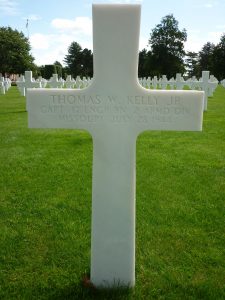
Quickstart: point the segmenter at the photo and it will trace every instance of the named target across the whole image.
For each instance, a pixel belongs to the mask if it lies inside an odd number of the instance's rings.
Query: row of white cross
[[[215,90],[218,85],[218,81],[214,76],[209,74],[209,71],[202,71],[202,77],[198,80],[194,75],[193,77],[186,80],[184,80],[184,79],[180,73],[176,73],[176,79],[172,78],[169,81],[166,76],[167,75],[163,75],[162,78],[158,79],[156,75],[152,80],[150,77],[146,78],[141,78],[140,77],[139,82],[143,87],[151,89],[155,89],[159,88],[165,90],[169,87],[171,89],[181,90],[186,86],[187,86],[192,90],[201,90],[205,92],[204,110],[206,111],[207,109],[207,101],[208,97],[212,97]]]
[[[170,86],[170,89],[177,89],[179,90],[184,88],[184,86],[188,86],[191,90],[197,89],[201,90],[202,88],[203,82],[203,78],[208,80],[209,94],[209,96],[213,96],[213,92],[214,92],[219,82],[218,81],[213,74],[209,76],[209,71],[202,71],[202,77],[198,80],[195,75],[193,77],[186,80],[184,79],[180,73],[176,73],[176,78],[167,79],[167,76],[165,75],[158,79],[156,75],[151,79],[150,77],[146,78],[146,77],[138,79],[140,83],[143,87],[148,88],[156,89],[158,88],[162,89],[166,89]]]
[[[176,73],[176,78],[167,79],[167,75],[163,75],[159,80],[156,75],[152,78],[149,77],[139,78],[139,83],[144,87],[150,89],[160,89],[165,90],[169,87],[171,89],[182,90],[184,86],[188,86],[192,90],[204,90],[208,97],[212,97],[215,90],[219,83],[217,79],[212,75],[209,76],[209,71],[203,71],[202,76],[199,80],[194,76],[186,80],[182,77],[180,73]],[[20,76],[16,83],[20,92],[22,96],[26,96],[26,92],[27,88],[46,88],[47,86],[51,88],[77,88],[79,89],[87,87],[90,85],[92,79],[84,77],[82,80],[80,76],[76,76],[76,80],[70,75],[67,76],[66,80],[61,79],[63,78],[58,78],[58,74],[53,74],[49,81],[41,77],[36,80],[32,78],[32,71],[25,71],[25,75]],[[4,94],[8,91],[11,86],[11,80],[8,78],[0,77],[0,93]],[[220,82],[223,87],[225,87],[225,79]],[[205,106],[205,111],[207,108]]]
[[[25,75],[22,75],[17,81],[17,86],[22,96],[26,96],[27,87],[28,88],[46,88],[47,86],[51,88],[77,88],[79,89],[84,88],[90,85],[92,79],[84,77],[83,78],[82,80],[80,77],[81,76],[77,76],[76,80],[71,77],[71,75],[67,76],[66,80],[61,79],[63,78],[58,78],[58,74],[53,74],[49,81],[47,80],[41,77],[40,77],[36,80],[33,79],[32,75],[32,71],[25,71]]]
[[[0,94],[4,94],[8,91],[11,86],[11,80],[9,78],[5,78],[1,76],[0,77]]]
[[[201,90],[205,92],[204,107],[204,111],[208,110],[207,109],[207,105],[208,97],[212,97],[215,90],[218,84],[218,80],[212,75],[209,75],[209,71],[203,71],[202,76],[198,81],[196,77],[192,77],[192,78],[185,81],[179,72],[176,75],[176,79],[172,78],[168,80],[166,75],[164,75],[158,79],[156,75],[152,80],[150,77],[146,78],[140,78],[139,83],[144,87],[150,89],[158,89],[166,90],[169,86],[170,89],[183,90],[184,86],[188,86],[192,90]],[[26,92],[27,88],[43,88],[47,87],[54,88],[76,88],[81,89],[89,86],[91,82],[91,78],[85,78],[81,79],[78,75],[75,81],[69,74],[66,79],[58,78],[58,74],[53,74],[53,75],[48,82],[46,79],[40,77],[35,81],[32,77],[32,71],[25,71],[25,76],[21,76],[17,82],[17,85],[20,91],[21,95],[26,96]]]

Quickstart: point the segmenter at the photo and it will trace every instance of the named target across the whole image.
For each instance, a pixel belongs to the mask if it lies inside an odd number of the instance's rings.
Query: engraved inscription
[[[55,104],[66,104],[70,105],[79,104],[94,104],[96,105],[101,103],[101,99],[99,95],[89,95],[91,96],[83,95],[52,95],[49,97],[52,97],[52,103]]]
[[[91,123],[103,122],[104,121],[114,123],[122,123],[135,122],[139,123],[158,122],[173,122],[176,118],[190,113],[188,108],[184,104],[180,96],[167,96],[166,100],[157,95],[130,95],[123,97],[119,97],[115,95],[102,96],[100,95],[87,95],[79,94],[75,95],[59,94],[55,94],[49,96],[49,103],[40,107],[40,112],[43,114],[55,114],[61,120],[68,122]]]
[[[145,96],[141,96],[135,95],[137,96],[127,96],[127,104],[133,104],[138,105],[136,104],[145,105],[157,105],[158,103],[158,97],[156,96],[149,96],[151,95]]]
[[[159,96],[128,96],[128,103],[134,105],[134,113],[136,116],[135,120],[139,123],[158,122],[171,122],[179,115],[185,115],[190,113],[188,108],[183,105],[181,97],[177,96],[173,96],[169,97],[161,103],[162,102]]]

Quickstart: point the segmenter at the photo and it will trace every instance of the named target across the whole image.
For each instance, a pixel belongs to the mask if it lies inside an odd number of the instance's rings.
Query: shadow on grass
[[[71,145],[76,146],[83,146],[81,147],[88,145],[92,146],[93,144],[92,138],[91,135],[85,132],[82,134],[75,132],[74,135],[74,139],[71,140]]]
[[[109,299],[111,300],[116,299],[114,300],[130,299],[130,297],[133,293],[133,289],[127,288],[105,289],[96,289],[88,287],[85,287],[81,282],[80,284],[68,286],[61,290],[56,291],[49,297],[46,299],[53,300],[61,300],[68,299],[66,300],[89,299],[95,299],[102,300]]]
[[[14,114],[21,113],[27,113],[27,111],[26,110],[22,110],[20,111],[12,111],[0,112],[0,115]]]
[[[74,137],[74,141],[73,139],[70,144],[74,146],[79,146],[83,147],[84,145],[88,145],[92,146],[92,140],[90,137],[89,139],[85,138],[80,138],[80,139],[76,137],[75,139]]]

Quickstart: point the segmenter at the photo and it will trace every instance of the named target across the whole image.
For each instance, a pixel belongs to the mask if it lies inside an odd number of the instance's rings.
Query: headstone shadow
[[[96,289],[92,287],[90,287],[84,286],[83,282],[81,282],[77,284],[72,284],[68,286],[63,289],[56,291],[55,294],[48,298],[46,299],[51,300],[66,300],[64,299],[71,300],[80,300],[84,299],[87,300],[92,299],[105,300],[109,299],[112,300],[116,300],[129,299],[133,292],[133,290],[129,288],[122,288],[100,289]]]

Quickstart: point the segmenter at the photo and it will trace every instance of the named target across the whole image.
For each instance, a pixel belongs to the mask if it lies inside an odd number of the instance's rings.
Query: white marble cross
[[[158,84],[158,80],[157,76],[154,76],[152,81],[153,83],[153,89],[157,89]]]
[[[168,81],[167,76],[166,75],[162,75],[161,87],[164,91],[165,90],[167,89]]]
[[[74,88],[75,84],[75,80],[71,78],[73,77],[71,75],[67,75],[67,77],[65,83],[66,88]]]
[[[63,81],[58,79],[58,74],[53,74],[49,81],[48,82],[48,83],[51,89],[52,88],[63,88],[64,84],[64,82]]]
[[[218,81],[214,75],[210,75],[209,82],[209,95],[207,96],[212,97],[213,97],[213,94],[218,85]]]
[[[25,71],[25,78],[23,78],[22,77],[22,81],[18,81],[16,82],[21,94],[21,95],[26,96],[27,90],[29,88],[41,88],[41,83],[39,82],[34,81],[32,77],[32,71]],[[27,100],[26,102],[26,112],[27,110]],[[24,82],[23,80],[24,79]]]
[[[4,82],[0,81],[0,93],[5,94],[5,89]]]
[[[202,79],[200,80],[200,84],[201,88],[204,92],[204,111],[207,111],[208,102],[208,98],[209,82],[209,73],[211,72],[207,71],[202,71]]]
[[[6,90],[5,85],[5,78],[1,76],[3,75],[0,74],[0,93],[5,94]]]
[[[175,84],[176,86],[176,90],[183,90],[184,85],[185,83],[183,78],[181,74],[182,73],[177,73],[176,76]]]
[[[224,88],[225,86],[225,79],[223,79],[220,83]]]
[[[93,138],[92,221],[91,248],[91,281],[96,286],[111,287],[119,285],[135,286],[135,201],[136,177],[135,173],[136,165],[136,140],[138,135],[145,130],[185,130],[198,131],[202,129],[203,106],[203,91],[172,91],[150,90],[142,88],[138,82],[138,60],[140,13],[141,9],[140,5],[97,5],[93,6],[93,40],[94,62],[94,77],[91,85],[84,89],[77,90],[41,89],[28,91],[28,98],[29,128],[65,128],[84,129],[90,132]]]

